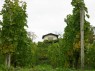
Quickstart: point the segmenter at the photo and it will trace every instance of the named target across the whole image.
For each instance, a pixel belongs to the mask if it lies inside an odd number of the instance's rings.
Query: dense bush
[[[31,57],[32,66],[33,66],[38,64],[38,60],[39,48],[38,48],[36,43],[32,43],[31,50],[32,59]]]
[[[19,43],[17,46],[17,49],[16,47],[15,51],[12,56],[12,62],[11,62],[13,66],[16,66],[14,67],[18,66],[23,67],[24,66],[28,66],[32,64],[32,45],[33,47],[31,39],[27,38],[29,39],[19,40],[18,44]]]
[[[85,59],[85,64],[87,68],[95,68],[95,41],[92,45],[91,43],[86,50]]]
[[[39,49],[38,54],[39,64],[45,64],[43,63],[48,64],[48,55],[47,57],[48,48],[51,44],[49,42],[43,41],[45,42],[38,42],[38,51]]]
[[[62,45],[63,42],[60,38],[59,41],[55,43],[52,42],[51,44],[48,48],[48,54],[49,62],[54,68],[57,67],[63,67],[64,66],[65,68],[66,58],[64,52],[65,50],[63,44]]]
[[[53,67],[55,67],[59,66],[60,61],[59,63],[60,60],[59,55],[60,57],[60,49],[58,44],[56,42],[54,45],[53,43],[50,47],[49,45],[48,51],[48,55],[50,63]]]
[[[0,54],[0,65],[4,64],[5,58],[4,60],[4,55]]]
[[[8,70],[11,71],[82,71],[80,70],[72,69],[61,67],[63,68],[58,67],[56,68],[52,68],[52,66],[48,65],[38,65],[32,68],[19,68],[21,67],[15,68],[12,67]],[[1,68],[0,66],[0,71],[8,71],[7,68]],[[95,70],[83,70],[86,71],[95,71]]]

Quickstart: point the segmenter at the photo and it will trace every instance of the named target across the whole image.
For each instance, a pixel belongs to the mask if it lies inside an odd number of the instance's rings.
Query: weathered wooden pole
[[[83,71],[84,67],[84,18],[85,14],[84,9],[81,5],[80,14],[80,27],[81,39],[80,38],[81,42],[81,68]]]
[[[11,65],[11,54],[9,53],[8,52],[5,56],[5,66],[9,69]]]

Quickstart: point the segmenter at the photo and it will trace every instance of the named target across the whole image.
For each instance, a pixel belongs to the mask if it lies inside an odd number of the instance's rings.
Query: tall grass
[[[33,66],[29,68],[25,67],[27,68],[19,68],[21,67],[14,68],[12,67],[8,70],[7,68],[1,67],[0,66],[0,71],[80,71],[82,70],[78,70],[66,68],[53,68],[52,66],[48,65],[37,65],[39,66],[34,66],[33,68]],[[95,71],[95,70],[83,70],[86,71]]]

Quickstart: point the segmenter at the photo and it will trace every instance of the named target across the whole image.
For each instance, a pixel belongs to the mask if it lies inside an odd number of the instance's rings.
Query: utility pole
[[[80,13],[80,27],[81,39],[80,38],[81,42],[81,68],[83,71],[84,67],[84,20],[85,12],[83,6],[81,6]],[[84,2],[84,1],[83,0],[83,2]]]

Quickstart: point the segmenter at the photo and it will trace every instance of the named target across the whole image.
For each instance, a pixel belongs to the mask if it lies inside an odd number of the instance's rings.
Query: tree
[[[80,54],[80,26],[79,28],[80,24],[80,10],[82,5],[84,7],[84,11],[87,13],[88,13],[87,9],[85,6],[86,5],[82,2],[84,1],[78,0],[72,0],[72,2],[71,3],[74,8],[73,9],[73,14],[71,14],[67,15],[67,19],[66,17],[65,21],[67,25],[65,29],[65,32],[63,36],[65,38],[63,38],[65,43],[64,46],[66,50],[66,53],[64,54],[66,54],[68,58],[67,58],[69,62],[69,64],[72,68],[73,64],[77,69],[78,66]],[[85,35],[84,40],[85,38],[85,43],[89,42],[88,41],[89,33],[91,32],[90,27],[90,23],[87,21],[86,20],[84,17],[84,30],[85,34],[83,35]],[[89,15],[87,14],[86,13],[85,18],[86,16],[89,17]]]
[[[27,21],[26,20],[27,16],[26,11],[26,4],[27,3],[23,2],[20,4],[19,0],[5,0],[5,2],[2,9],[1,13],[3,17],[3,20],[1,26],[2,24],[1,36],[1,40],[2,44],[1,42],[1,48],[0,46],[2,53],[5,55],[6,59],[5,57],[6,62],[5,60],[6,64],[6,65],[9,69],[11,61],[11,55],[14,51],[15,53],[15,50],[18,44],[18,40],[20,40],[25,39],[20,37],[24,35],[27,36],[26,34],[27,34],[26,30],[23,28],[28,25],[26,23]]]
[[[95,54],[94,56],[95,52],[95,41],[91,44],[89,44],[86,50],[85,57],[85,62],[86,68],[92,69],[90,68],[94,69],[95,67]]]
[[[49,64],[47,63],[48,61],[48,55],[47,57],[48,47],[52,44],[47,41],[42,41],[44,42],[38,42],[38,46],[37,44],[38,50],[38,55],[39,63],[42,64],[44,63]]]
[[[54,43],[53,42],[50,46],[49,44],[48,51],[48,59],[49,63],[53,66],[52,67],[56,68],[57,67],[62,67],[66,65],[64,65],[65,63],[65,59],[66,57],[64,55],[64,50],[63,52],[64,48],[63,49],[62,45],[61,41],[62,43],[61,39],[61,37],[58,42]]]
[[[12,56],[12,61],[11,62],[14,67],[18,67],[17,66],[21,67],[28,66],[32,65],[32,50],[33,52],[32,48],[34,47],[35,48],[33,43],[32,42],[30,38],[27,38],[27,35],[26,38],[24,34],[22,37],[20,37],[20,39],[18,41],[17,48],[16,46],[15,51]],[[25,33],[21,33],[23,34]]]

